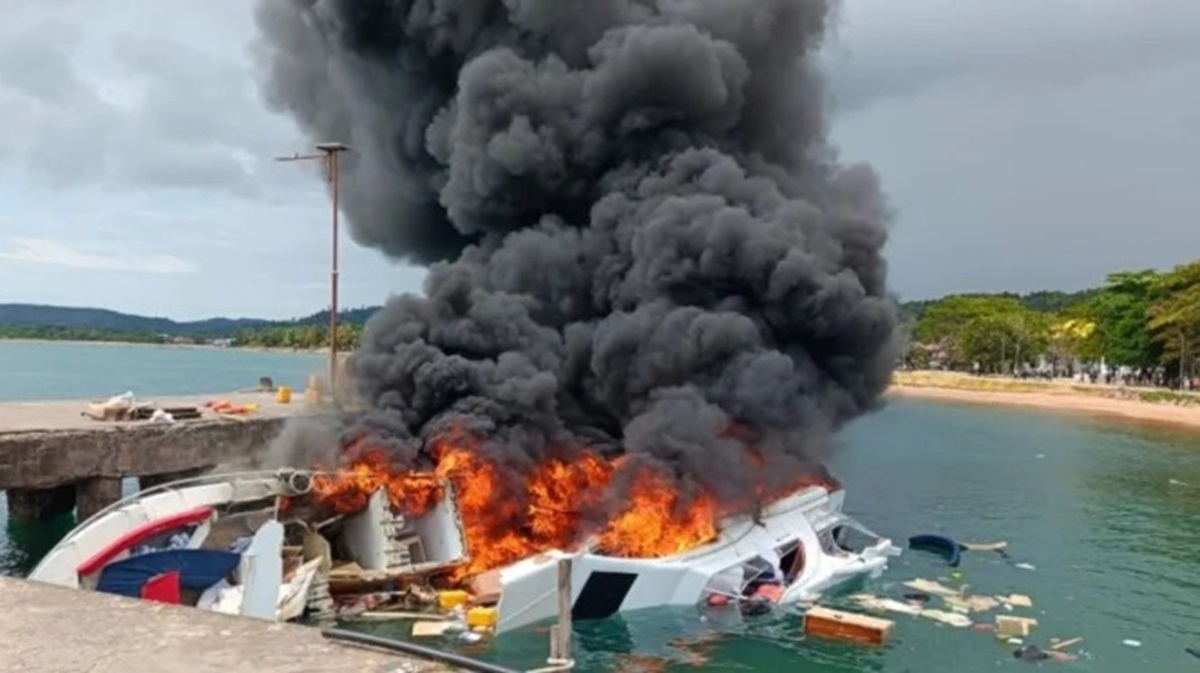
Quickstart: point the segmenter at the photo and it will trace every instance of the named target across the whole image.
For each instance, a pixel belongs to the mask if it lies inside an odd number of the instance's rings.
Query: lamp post
[[[330,319],[329,324],[329,386],[331,396],[336,394],[337,370],[338,286],[339,271],[338,266],[339,202],[339,154],[350,149],[347,145],[336,142],[327,142],[316,145],[317,153],[302,155],[298,153],[288,157],[277,157],[276,160],[286,162],[297,161],[320,160],[324,162],[326,171],[326,178],[331,187],[332,200],[331,281]]]

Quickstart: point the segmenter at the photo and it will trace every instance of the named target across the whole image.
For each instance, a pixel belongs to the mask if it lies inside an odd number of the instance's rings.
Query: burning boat
[[[434,475],[406,476],[407,491],[399,494],[396,483],[382,484],[351,475],[340,479],[319,472],[281,471],[212,476],[161,485],[123,500],[80,525],[55,547],[30,574],[31,580],[272,620],[345,616],[381,605],[451,607],[464,602],[487,611],[483,624],[503,633],[555,616],[559,609],[557,560],[570,559],[570,606],[575,619],[599,619],[621,612],[666,605],[699,605],[751,601],[787,604],[816,598],[820,593],[851,579],[879,574],[899,549],[841,512],[844,492],[814,484],[763,507],[758,513],[719,518],[709,538],[686,540],[674,554],[638,558],[604,547],[612,532],[591,536],[573,549],[546,549],[495,568],[477,562],[505,556],[471,557],[471,531],[481,529],[470,517],[471,501],[460,502],[454,480]],[[329,494],[340,494],[341,511],[329,516]],[[466,485],[467,499],[478,495],[478,481]]]
[[[383,541],[340,550],[335,538],[327,587],[340,596],[407,591],[420,584],[450,592],[443,603],[480,605],[501,632],[552,614],[560,569],[570,566],[570,606],[580,619],[658,605],[791,603],[853,578],[879,572],[896,548],[842,515],[842,489],[819,470],[839,429],[878,407],[897,361],[899,320],[883,254],[893,210],[870,167],[841,165],[827,135],[817,55],[835,3],[824,0],[737,3],[597,3],[631,7],[605,12],[561,12],[557,3],[501,3],[483,13],[396,12],[383,3],[274,3],[261,13],[270,98],[316,142],[350,133],[357,150],[345,165],[347,219],[360,242],[398,260],[429,266],[421,292],[392,296],[367,322],[347,372],[355,394],[335,427],[290,434],[281,451],[305,456],[332,435],[342,468],[288,508],[311,507],[317,520],[375,512],[417,521],[452,492],[465,544],[461,564],[411,573],[371,570],[357,560]],[[330,99],[308,95],[318,89],[338,92]]]
[[[840,428],[878,407],[898,359],[898,319],[883,252],[892,211],[870,167],[842,165],[828,139],[816,57],[834,2],[784,0],[737,3],[606,3],[634,7],[606,12],[561,12],[548,2],[447,18],[440,12],[394,12],[388,3],[274,3],[261,13],[270,98],[316,142],[350,133],[357,150],[345,165],[347,219],[360,241],[395,259],[429,266],[421,292],[392,296],[368,321],[347,372],[355,394],[333,429],[290,433],[280,453],[308,456],[331,436],[343,468],[288,505],[291,516],[310,506],[315,521],[344,516],[340,531],[321,528],[334,550],[326,587],[339,597],[442,589],[445,606],[471,604],[502,632],[548,617],[556,609],[560,569],[571,581],[570,604],[579,619],[659,605],[792,603],[883,568],[895,547],[842,515],[842,489],[819,470]],[[441,549],[433,566],[377,569],[391,533],[356,546],[343,544],[352,517],[421,519],[452,494],[465,544],[444,546],[422,533],[424,550]],[[336,91],[335,103],[307,94],[316,89]]]
[[[693,606],[724,604],[757,599],[782,605],[814,600],[823,592],[854,579],[878,576],[886,567],[888,558],[899,553],[899,549],[841,512],[845,491],[830,492],[814,485],[770,505],[757,516],[745,515],[722,520],[716,538],[707,544],[664,558],[626,558],[609,555],[596,548],[571,554],[556,551],[526,559],[499,571],[499,631],[515,629],[553,616],[557,609],[555,593],[556,558],[571,558],[572,616],[577,619],[604,618],[620,612],[666,605]]]

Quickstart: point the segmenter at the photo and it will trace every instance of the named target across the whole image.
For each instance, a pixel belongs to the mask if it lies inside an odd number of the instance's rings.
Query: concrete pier
[[[316,629],[229,616],[188,607],[173,606],[46,585],[0,576],[0,671],[20,671],[24,673],[58,673],[69,671],[96,673],[128,673],[138,671],[161,673],[319,673],[428,673],[455,670],[444,666],[393,654],[340,645],[324,639]]]
[[[148,399],[143,401],[163,407],[201,407],[203,418],[162,424],[140,421],[118,422],[93,420],[82,415],[88,401],[61,401],[0,403],[0,489],[7,492],[10,516],[24,520],[44,520],[77,507],[81,521],[119,498],[122,478],[138,477],[145,486],[197,475],[223,464],[248,460],[270,444],[288,418],[316,412],[299,398],[286,405],[277,402],[274,394],[264,392]],[[256,404],[259,409],[253,414],[232,418],[222,417],[202,407],[211,400],[226,400],[237,405]]]

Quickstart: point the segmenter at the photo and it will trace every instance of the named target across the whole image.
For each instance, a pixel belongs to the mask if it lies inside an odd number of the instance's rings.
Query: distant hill
[[[1022,295],[1014,293],[976,293],[983,296],[1007,297],[1018,300],[1029,310],[1048,313],[1055,313],[1087,300],[1097,293],[1099,289],[1087,289],[1074,292],[1050,291],[1038,291]],[[918,321],[926,308],[939,300],[921,300],[902,302],[900,306],[901,320],[906,323]]]
[[[329,319],[329,311],[325,310],[294,320],[280,321],[252,318],[234,318],[218,317],[195,321],[176,321],[168,318],[134,315],[105,309],[10,303],[0,305],[0,327],[49,327],[110,332],[158,334],[171,336],[212,338],[227,337],[244,330],[287,325],[326,325]],[[349,324],[362,325],[379,307],[360,307],[339,312],[339,320]]]
[[[324,310],[291,320],[271,320],[256,318],[237,318],[217,317],[195,321],[176,321],[168,318],[136,315],[106,309],[11,303],[0,305],[0,328],[58,328],[74,330],[91,330],[111,333],[168,335],[174,337],[220,338],[231,337],[240,332],[271,327],[302,326],[326,326],[329,320],[329,310]],[[1027,294],[997,293],[1017,299],[1034,311],[1055,312],[1086,299],[1097,290],[1086,290],[1078,292],[1040,291]],[[339,322],[361,326],[381,307],[368,306],[339,310]],[[902,321],[908,323],[917,321],[927,306],[937,300],[904,301],[900,305]]]

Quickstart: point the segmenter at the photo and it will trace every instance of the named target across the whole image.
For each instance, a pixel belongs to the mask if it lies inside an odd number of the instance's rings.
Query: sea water
[[[257,386],[261,377],[271,377],[277,385],[289,385],[298,390],[304,387],[310,374],[322,372],[327,360],[322,355],[311,353],[272,352],[226,348],[0,340],[0,401],[89,398],[105,398],[128,391],[142,397],[149,395],[182,395],[227,392]]]
[[[903,401],[852,424],[843,434],[832,470],[847,486],[847,510],[877,532],[902,542],[914,534],[936,532],[973,542],[1008,541],[1008,558],[991,552],[966,552],[959,570],[970,594],[1029,594],[1034,608],[1012,613],[1033,615],[1040,622],[1029,641],[1047,648],[1051,638],[1084,638],[1070,664],[1031,664],[1013,659],[1014,646],[996,640],[992,634],[943,626],[927,619],[891,614],[897,625],[889,645],[876,649],[803,639],[799,613],[789,609],[744,621],[733,610],[662,608],[574,626],[574,653],[582,673],[664,671],[760,671],[946,673],[1006,670],[1053,670],[1122,673],[1140,670],[1170,672],[1200,671],[1200,661],[1184,650],[1200,643],[1200,435],[1148,426],[1020,410]],[[122,357],[125,367],[98,370],[69,346],[49,345],[42,362],[80,362],[77,373],[52,371],[26,392],[9,382],[0,383],[10,397],[83,397],[139,387],[161,394],[229,389],[260,375],[303,378],[316,359],[306,356],[178,349],[165,352],[131,347]],[[454,639],[432,643],[521,669],[543,665],[549,642],[545,624],[487,642],[460,645]],[[862,588],[880,594],[899,596],[906,580],[949,578],[950,571],[938,556],[907,549],[881,578]],[[35,530],[9,528],[9,538],[0,538],[0,564],[18,573],[70,526],[69,518]],[[404,639],[411,624],[402,621],[352,627]],[[182,371],[209,372],[209,378],[159,376],[163,361]],[[1126,646],[1124,640],[1140,641],[1141,647]]]

